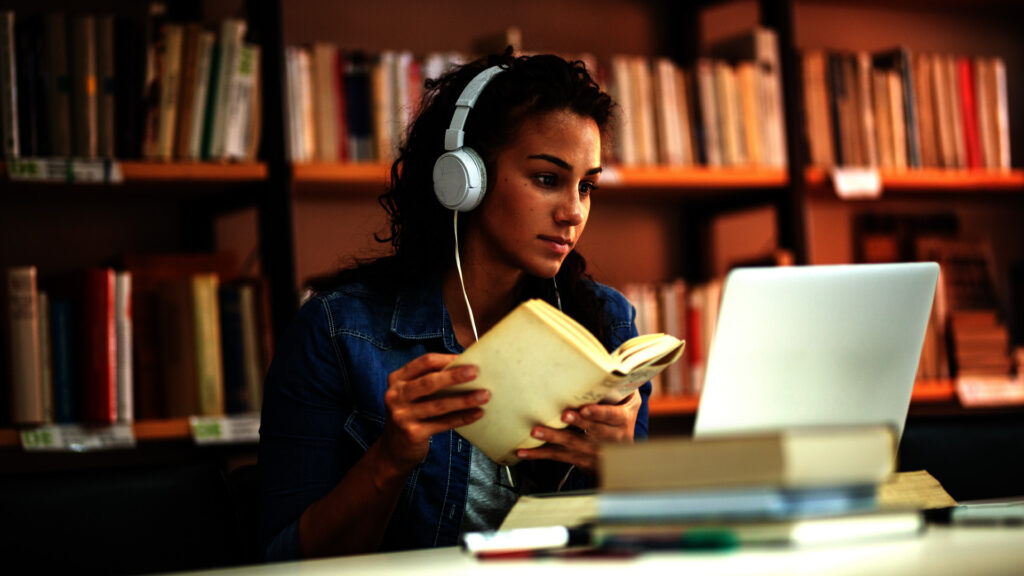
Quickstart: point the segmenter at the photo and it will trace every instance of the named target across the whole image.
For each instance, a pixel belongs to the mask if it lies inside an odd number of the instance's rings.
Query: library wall
[[[418,53],[455,50],[475,53],[479,41],[502,35],[508,26],[520,27],[526,50],[573,53],[587,51],[600,58],[616,53],[653,54],[663,51],[664,34],[673,32],[658,21],[657,3],[640,2],[565,0],[543,2],[513,0],[497,3],[474,0],[451,0],[435,5],[426,5],[415,0],[399,0],[376,4],[371,8],[360,2],[324,2],[316,0],[294,0],[287,3],[283,24],[286,45],[326,41],[336,42],[341,49],[376,51],[387,49],[407,49]]]

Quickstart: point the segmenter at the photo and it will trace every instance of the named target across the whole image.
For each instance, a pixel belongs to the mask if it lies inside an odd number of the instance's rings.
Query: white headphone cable
[[[458,210],[453,210],[453,219],[455,250],[455,261],[458,274],[471,325],[475,341],[480,340],[476,326],[474,317],[465,286],[463,274],[461,268],[461,262],[458,244]],[[504,468],[511,487],[515,490],[515,485],[510,468],[507,464]]]
[[[454,217],[453,218],[455,249],[455,261],[459,278],[469,317],[470,322],[474,337],[474,341],[479,339],[474,317],[470,304],[467,292],[465,287],[460,258],[458,242],[458,225],[457,220],[458,214],[458,210],[453,210]]]

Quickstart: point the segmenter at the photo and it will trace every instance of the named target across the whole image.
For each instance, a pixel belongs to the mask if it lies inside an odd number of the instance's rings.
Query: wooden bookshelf
[[[242,163],[236,164],[226,163],[176,162],[133,161],[118,161],[125,182],[165,181],[169,182],[182,181],[205,182],[252,182],[266,180],[268,173],[266,163]],[[0,160],[0,180],[9,180],[6,163]]]
[[[267,179],[267,166],[263,163],[242,163],[238,164],[224,163],[200,163],[178,162],[166,163],[135,161],[120,162],[122,172],[126,181],[201,181],[205,182],[228,181],[258,181]]]
[[[995,171],[928,169],[916,169],[903,171],[884,171],[880,172],[883,196],[887,193],[906,193],[908,198],[913,193],[969,194],[979,192],[1024,196],[1024,170],[1017,169],[1003,172]],[[809,189],[831,191],[832,187],[829,175],[825,169],[818,167],[810,167],[805,170],[805,180]]]
[[[137,440],[167,440],[188,438],[190,434],[189,422],[187,418],[178,418],[176,419],[146,420],[137,422],[133,424],[133,430]]]
[[[659,396],[649,400],[649,417],[695,414],[699,403],[699,396]]]
[[[698,189],[730,189],[773,188],[785,186],[789,183],[785,170],[735,168],[679,167],[613,167],[603,175],[600,185],[608,187],[637,188]]]
[[[914,386],[911,399],[912,404],[923,404],[953,402],[956,400],[954,380],[946,379],[931,381],[918,381]],[[649,415],[653,417],[664,416],[687,415],[695,414],[699,405],[699,396],[659,396],[651,399],[649,403]]]
[[[607,168],[601,179],[601,187],[618,188],[699,189],[730,189],[773,188],[785,186],[789,180],[784,170],[711,168],[701,167],[625,167],[615,166]],[[386,184],[389,177],[390,165],[379,163],[305,163],[293,165],[293,177],[296,182],[320,182],[347,185]]]

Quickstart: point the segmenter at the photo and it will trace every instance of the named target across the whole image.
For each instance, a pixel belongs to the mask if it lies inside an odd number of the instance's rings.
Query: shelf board
[[[145,420],[132,423],[133,433],[137,441],[182,440],[191,438],[191,432],[188,418],[176,418],[173,419]],[[21,443],[18,430],[10,428],[0,428],[0,448],[19,447]]]
[[[970,193],[980,191],[991,193],[1024,194],[1024,170],[1017,169],[1006,172],[978,170],[924,169],[913,169],[902,171],[880,171],[883,195],[887,192],[904,193]],[[818,167],[810,167],[805,170],[805,179],[809,188],[831,189],[830,177],[825,169]]]
[[[650,399],[648,408],[650,416],[680,415],[695,414],[699,403],[699,396],[658,396]]]
[[[261,162],[241,163],[179,162],[129,161],[118,161],[124,180],[129,182],[136,181],[229,181],[236,182],[265,180],[268,174],[267,165]],[[8,180],[6,163],[0,161],[0,178]]]
[[[616,166],[607,170],[601,181],[602,186],[629,188],[717,189],[752,188],[775,188],[787,185],[788,179],[785,170],[742,168],[672,167],[630,167]]]
[[[293,177],[296,182],[311,182],[366,185],[371,184],[384,185],[388,183],[390,171],[390,164],[374,163],[305,163],[292,165]]]
[[[727,169],[656,167],[612,167],[605,171],[601,185],[616,188],[661,188],[684,189],[729,188],[771,188],[783,186],[787,183],[786,173],[782,170],[748,169]],[[309,163],[293,165],[293,178],[298,182],[325,182],[341,184],[387,184],[391,165],[376,163]]]
[[[915,383],[912,394],[911,403],[916,404],[947,402],[955,400],[955,384],[953,380],[938,380],[934,381],[922,381]],[[666,396],[656,396],[649,401],[649,416],[663,416],[695,414],[699,403],[699,396],[684,396],[680,397]]]
[[[181,162],[167,163],[136,161],[124,161],[120,163],[123,176],[126,181],[257,181],[267,179],[267,167],[265,163],[223,163]]]
[[[190,433],[189,420],[186,418],[179,418],[175,419],[153,420],[138,421],[133,424],[133,430],[137,440],[160,440],[181,439],[190,438]]]

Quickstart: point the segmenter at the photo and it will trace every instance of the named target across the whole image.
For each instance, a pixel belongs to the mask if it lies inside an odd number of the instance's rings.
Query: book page
[[[597,504],[597,494],[592,493],[576,494],[533,496],[524,495],[519,498],[502,523],[499,529],[504,530],[553,526],[576,527],[596,518]]]
[[[891,475],[888,480],[879,486],[878,493],[879,504],[883,507],[910,507],[924,509],[944,508],[957,505],[957,503],[931,474],[924,470],[909,472],[900,472]]]

